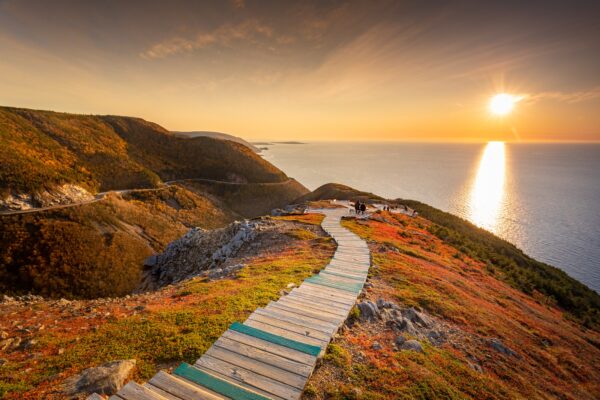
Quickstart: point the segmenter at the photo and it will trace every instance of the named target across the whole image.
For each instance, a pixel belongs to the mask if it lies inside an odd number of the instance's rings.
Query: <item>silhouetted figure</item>
[[[365,203],[361,203],[360,208],[361,213],[364,214],[366,210],[366,206]]]

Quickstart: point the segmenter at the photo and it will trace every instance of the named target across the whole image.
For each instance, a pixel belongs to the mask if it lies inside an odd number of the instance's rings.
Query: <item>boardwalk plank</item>
[[[182,398],[178,397],[159,388],[155,386],[154,386],[147,382],[147,383],[143,384],[142,386],[146,387],[152,391],[157,393],[163,397],[169,400],[182,400]]]
[[[301,390],[267,377],[263,376],[244,368],[233,365],[207,355],[202,357],[197,361],[197,365],[210,370],[217,372],[234,380],[243,383],[267,393],[286,399],[295,399],[299,398],[301,394]]]
[[[319,330],[330,335],[332,335],[336,329],[336,325],[320,320],[301,315],[291,312],[278,309],[261,309],[256,309],[255,313],[268,316],[293,323],[304,323],[308,326],[316,330]]]
[[[270,325],[281,328],[309,337],[316,338],[321,340],[328,341],[331,337],[329,334],[316,330],[309,328],[303,324],[297,323],[291,323],[287,321],[283,321],[269,316],[262,315],[257,313],[254,313],[249,316],[248,320],[253,320]]]
[[[312,365],[303,364],[275,354],[224,337],[222,337],[213,345],[225,348],[229,350],[242,355],[282,369],[305,377],[309,377],[312,371]]]
[[[166,398],[151,390],[147,388],[140,385],[134,381],[131,381],[125,385],[118,393],[119,396],[126,400],[166,400]]]
[[[265,308],[268,309],[274,308],[290,311],[300,315],[303,315],[320,320],[331,323],[339,327],[340,321],[340,317],[333,317],[328,315],[324,315],[321,313],[315,313],[311,311],[296,307],[291,305],[272,302]]]
[[[321,348],[327,344],[327,341],[315,338],[310,337],[300,334],[281,328],[280,328],[257,321],[253,320],[246,320],[243,324],[255,328],[289,339],[296,341],[301,342],[315,346],[321,347]]]
[[[284,346],[279,345],[257,338],[234,331],[228,329],[222,336],[222,338],[230,339],[256,348],[288,359],[300,363],[308,365],[312,367],[316,364],[316,356],[311,355],[294,350]]]
[[[261,375],[300,389],[303,389],[307,379],[306,377],[263,362],[259,360],[240,354],[223,347],[213,345],[205,354],[217,359],[227,362],[233,365],[247,369]]]
[[[207,388],[201,387],[181,378],[173,376],[163,371],[159,371],[148,383],[153,386],[158,388],[174,396],[183,400],[223,400],[228,398],[211,391]]]

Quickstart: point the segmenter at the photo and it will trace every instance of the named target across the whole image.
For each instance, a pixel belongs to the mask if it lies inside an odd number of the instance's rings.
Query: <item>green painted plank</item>
[[[200,370],[186,363],[181,363],[173,373],[175,375],[182,377],[216,392],[220,394],[235,400],[269,400],[267,397],[251,392],[222,380]]]
[[[282,337],[265,331],[242,324],[238,322],[234,322],[229,329],[251,336],[276,344],[296,350],[317,357],[322,349],[320,347]]]
[[[329,275],[338,276],[344,278],[355,280],[361,282],[364,280],[355,276],[347,275],[346,274],[333,272],[323,270],[318,274],[321,275]]]
[[[346,285],[334,283],[321,279],[317,279],[317,277],[312,277],[314,278],[308,278],[304,281],[323,286],[326,286],[354,293],[359,293],[362,289],[362,285],[359,286],[361,287],[357,287]]]

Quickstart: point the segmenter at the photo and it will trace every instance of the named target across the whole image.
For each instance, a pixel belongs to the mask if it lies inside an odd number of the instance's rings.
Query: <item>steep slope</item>
[[[0,292],[7,294],[21,294],[30,292],[50,297],[85,298],[120,296],[130,293],[139,284],[144,259],[153,254],[162,251],[167,244],[176,239],[193,227],[216,228],[233,221],[237,216],[213,201],[179,187],[174,186],[157,190],[132,192],[124,195],[111,194],[104,201],[72,207],[19,215],[0,216]]]
[[[23,109],[0,107],[0,196],[48,190],[63,184],[75,184],[93,193],[110,190],[150,187],[155,187],[162,181],[190,178],[204,178],[237,182],[282,182],[287,180],[285,174],[264,160],[247,147],[235,142],[204,137],[189,139],[177,138],[162,127],[141,119],[128,117],[79,115]]]
[[[353,201],[357,200],[369,202],[372,201],[383,201],[384,199],[374,194],[357,190],[351,187],[342,184],[334,183],[328,183],[321,186],[313,191],[302,196],[295,200],[298,203],[309,201],[315,201],[328,199],[347,200]]]
[[[254,145],[239,137],[224,133],[219,132],[205,131],[193,131],[187,132],[173,131],[172,133],[177,136],[183,138],[208,137],[221,140],[227,140],[236,142],[242,144],[251,149],[255,152],[260,152],[260,149]]]
[[[305,399],[346,399],[350,398],[387,399],[596,399],[600,397],[600,332],[598,325],[588,328],[573,318],[548,297],[537,291],[527,294],[512,287],[491,270],[483,256],[472,253],[450,237],[441,238],[435,235],[438,225],[424,218],[381,212],[369,221],[347,220],[344,225],[369,242],[373,257],[369,282],[371,286],[345,330],[330,346],[323,362],[313,375],[305,394]]]

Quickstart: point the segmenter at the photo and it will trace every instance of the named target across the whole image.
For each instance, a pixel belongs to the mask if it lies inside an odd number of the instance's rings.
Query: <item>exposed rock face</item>
[[[409,335],[423,340],[427,340],[435,346],[439,346],[447,340],[446,330],[431,317],[423,311],[418,310],[413,307],[402,308],[393,302],[380,298],[376,302],[368,301],[363,301],[357,304],[360,312],[359,321],[364,322],[384,322],[387,326],[400,333],[396,340],[396,345],[399,349],[407,341],[405,335]]]
[[[221,268],[228,259],[236,255],[242,246],[255,238],[258,232],[267,227],[268,221],[237,221],[223,228],[209,231],[199,228],[192,229],[179,239],[169,244],[163,253],[149,258],[145,263],[149,268],[145,273],[140,290],[150,290],[197,276],[202,275],[204,271],[212,270],[209,279],[217,279],[233,272],[239,268],[232,266]]]
[[[55,188],[51,191],[45,191],[31,194],[23,193],[16,193],[10,194],[3,199],[0,199],[0,211],[10,211],[27,210],[35,208],[40,208],[53,206],[70,204],[80,202],[93,200],[95,197],[83,188],[72,184],[65,184]]]
[[[129,376],[136,364],[136,360],[121,360],[111,362],[95,367],[86,369],[79,374],[71,377],[66,380],[63,385],[63,393],[70,398],[76,398],[82,395],[88,395],[94,393],[109,395],[115,394],[123,385],[125,381]]]

